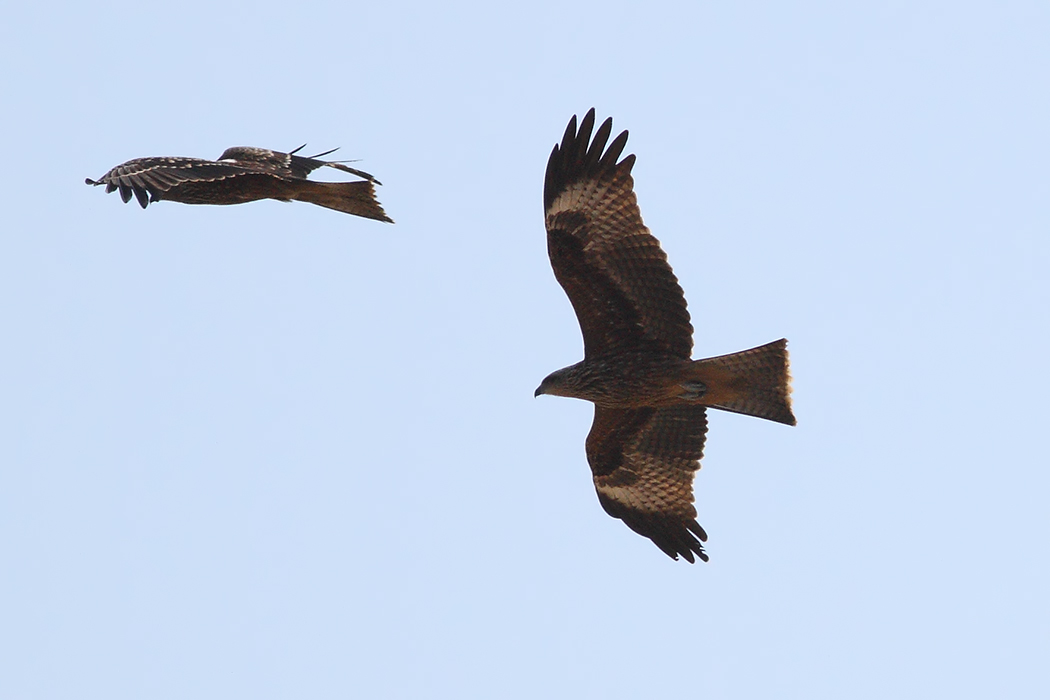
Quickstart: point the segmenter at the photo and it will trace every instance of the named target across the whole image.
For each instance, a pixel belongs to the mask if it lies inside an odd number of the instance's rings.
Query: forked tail
[[[707,389],[702,401],[706,405],[728,411],[750,415],[794,426],[796,421],[791,409],[790,395],[791,391],[786,338],[748,350],[721,356],[693,361],[693,376],[703,382]]]
[[[377,200],[373,183],[367,180],[351,182],[326,182],[304,181],[294,199],[319,205],[328,208],[358,216],[393,223]]]

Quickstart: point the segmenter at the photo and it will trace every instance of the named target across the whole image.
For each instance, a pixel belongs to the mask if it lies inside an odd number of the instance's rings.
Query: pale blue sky
[[[0,697],[14,700],[244,698],[1041,698],[1050,695],[1047,420],[1050,281],[1050,6],[1043,2],[725,3],[222,3],[11,3],[0,31],[5,149],[0,311],[6,339],[0,353]],[[591,108],[629,132],[642,216],[663,245],[691,303],[698,358],[790,338],[798,428],[715,412],[695,493],[711,563],[676,563],[600,509],[584,455],[591,406],[532,394],[543,375],[582,358],[580,330],[547,261],[540,200],[545,160],[571,116]],[[306,205],[265,202],[226,208],[158,204],[145,211],[83,184],[121,161],[150,154],[216,157],[229,145],[294,148],[307,141],[312,153],[334,147],[385,183],[378,193],[395,227]]]

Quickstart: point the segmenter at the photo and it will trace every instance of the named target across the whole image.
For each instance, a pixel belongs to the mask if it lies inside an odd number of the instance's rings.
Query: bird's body
[[[642,353],[624,353],[585,360],[551,374],[536,392],[586,400],[607,408],[627,408],[674,405],[680,401],[676,398],[689,390],[680,379],[689,369],[690,361],[667,355],[649,355]]]
[[[760,417],[788,424],[795,424],[786,395],[787,367],[786,340],[779,340],[747,351],[695,361],[657,353],[622,353],[585,360],[549,375],[537,390],[536,396],[543,393],[587,400],[606,408],[668,407],[697,404]]]
[[[702,456],[707,426],[707,406],[793,425],[785,339],[731,355],[691,360],[693,329],[683,293],[658,242],[642,223],[630,175],[634,155],[619,160],[628,136],[624,131],[606,147],[611,131],[611,119],[606,120],[590,140],[595,121],[593,108],[577,127],[573,116],[560,145],[555,146],[548,163],[544,192],[548,250],[556,278],[564,288],[578,316],[585,343],[585,360],[550,374],[535,392],[588,400],[595,404],[595,418],[585,448],[602,508],[648,538],[672,558],[708,559],[700,543],[707,538],[693,508],[692,481]]]
[[[264,199],[287,201],[304,201],[362,217],[391,222],[376,199],[374,185],[379,183],[369,174],[337,162],[317,159],[329,152],[310,157],[294,155],[298,150],[287,153],[252,147],[233,147],[225,151],[218,161],[184,157],[151,157],[134,159],[113,168],[97,180],[86,179],[89,185],[105,185],[107,193],[118,191],[125,203],[134,196],[143,208],[156,201],[173,201],[188,204],[233,205]],[[311,172],[325,165],[363,178],[353,182],[320,182],[307,179]]]

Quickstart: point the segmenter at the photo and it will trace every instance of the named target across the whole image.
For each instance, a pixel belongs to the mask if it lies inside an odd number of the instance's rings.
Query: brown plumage
[[[303,146],[289,153],[251,147],[228,148],[217,161],[183,157],[156,157],[135,159],[115,167],[97,180],[85,179],[88,185],[106,185],[107,194],[118,190],[125,204],[134,196],[144,209],[151,202],[166,200],[190,204],[239,204],[268,198],[284,201],[303,201],[350,214],[393,223],[376,199],[374,184],[382,184],[371,175],[336,161],[317,160],[332,150],[309,157],[295,155]],[[323,165],[361,177],[364,181],[344,182],[320,182],[308,180],[308,175]]]
[[[619,160],[629,136],[625,130],[609,143],[613,120],[607,119],[591,137],[596,115],[591,108],[578,127],[574,115],[560,145],[554,145],[546,171],[544,198],[549,257],[557,280],[565,290],[578,317],[585,343],[585,360],[547,376],[535,392],[583,399],[595,403],[595,416],[585,447],[600,503],[607,512],[652,541],[670,557],[709,560],[701,545],[708,537],[696,520],[691,483],[702,456],[707,425],[706,406],[795,425],[791,407],[786,339],[730,355],[691,361],[693,331],[684,295],[660,245],[643,224],[633,189],[634,154]]]

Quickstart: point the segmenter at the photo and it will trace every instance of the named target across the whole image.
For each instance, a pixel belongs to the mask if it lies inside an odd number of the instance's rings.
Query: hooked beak
[[[542,383],[535,391],[534,396],[534,398],[546,393],[543,389]]]

